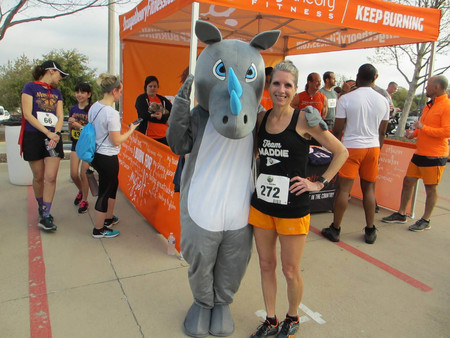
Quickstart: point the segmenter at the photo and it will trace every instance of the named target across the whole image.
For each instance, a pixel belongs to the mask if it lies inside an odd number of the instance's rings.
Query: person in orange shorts
[[[320,191],[335,175],[347,157],[346,149],[328,130],[326,123],[322,120],[318,112],[310,107],[301,111],[290,106],[297,88],[298,71],[291,61],[285,60],[274,66],[269,87],[273,108],[258,115],[257,126],[257,144],[260,160],[259,173],[251,202],[249,221],[253,228],[260,263],[262,288],[267,315],[266,320],[249,336],[255,338],[276,335],[280,338],[294,337],[299,327],[298,309],[303,292],[303,282],[300,272],[300,263],[309,229],[310,220],[309,201],[309,191]],[[333,153],[333,158],[328,168],[318,181],[313,182],[306,178],[306,172],[309,150],[308,140],[312,135]],[[276,278],[277,252],[276,248],[277,238],[280,242],[281,252],[281,262],[286,280],[288,293],[288,309],[285,320],[280,324],[275,314],[277,289]]]
[[[419,178],[422,179],[425,187],[426,195],[425,208],[422,217],[408,228],[410,231],[421,231],[430,229],[430,218],[438,197],[437,193],[437,189],[447,162],[449,151],[448,138],[450,138],[450,100],[446,92],[448,85],[448,81],[446,77],[442,75],[430,77],[427,83],[426,91],[426,95],[431,99],[424,108],[420,120],[414,122],[413,128],[406,131],[405,136],[410,139],[417,138],[416,146],[416,150],[412,158],[403,181],[400,206],[399,211],[381,219],[386,223],[406,223],[406,208],[412,197],[414,188]]]
[[[329,227],[322,229],[322,235],[331,241],[336,242],[340,240],[341,225],[348,203],[348,199],[354,180],[359,172],[366,223],[364,239],[366,243],[373,244],[377,237],[374,223],[375,205],[375,183],[378,172],[378,160],[389,118],[389,104],[386,98],[371,88],[377,76],[377,69],[372,64],[364,64],[359,68],[356,81],[356,89],[340,97],[337,106],[335,124],[333,130],[334,135],[340,140],[345,128],[345,132],[342,141],[349,152],[349,157],[339,172],[338,185],[334,206],[333,222]]]

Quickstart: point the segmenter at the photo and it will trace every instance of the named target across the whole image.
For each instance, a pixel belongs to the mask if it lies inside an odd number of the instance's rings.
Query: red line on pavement
[[[407,283],[416,288],[420,289],[425,292],[431,291],[433,289],[425,284],[402,272],[392,267],[369,255],[355,248],[350,245],[341,241],[334,244],[335,244],[359,257],[389,273],[395,277]],[[320,230],[314,227],[310,226],[310,230],[316,234],[323,237]]]
[[[29,295],[30,317],[30,334],[31,338],[38,337],[52,338],[52,335],[46,285],[45,272],[45,266],[42,248],[41,234],[37,224],[38,221],[37,206],[32,187],[28,186],[27,216],[28,220],[28,246],[29,268]]]

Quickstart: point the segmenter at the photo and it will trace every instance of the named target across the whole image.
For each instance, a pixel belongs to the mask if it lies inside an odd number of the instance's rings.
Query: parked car
[[[3,106],[0,106],[0,121],[2,121],[6,120],[10,118],[10,113],[6,110],[5,110]]]
[[[418,120],[420,118],[417,116],[408,116],[405,124],[405,129],[409,129],[414,123],[414,122]]]

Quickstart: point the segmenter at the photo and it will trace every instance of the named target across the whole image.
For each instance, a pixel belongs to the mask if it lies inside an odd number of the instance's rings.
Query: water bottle
[[[89,169],[86,170],[86,174],[88,182],[88,183],[92,196],[98,196],[98,183],[94,174],[94,171],[89,168]]]
[[[168,249],[168,255],[176,255],[175,240],[175,238],[172,232],[171,232],[168,238],[168,246],[167,251]]]
[[[45,145],[50,157],[56,157],[58,156],[58,152],[56,152],[55,148],[53,148],[49,146],[49,141],[50,143],[49,139],[45,139]]]

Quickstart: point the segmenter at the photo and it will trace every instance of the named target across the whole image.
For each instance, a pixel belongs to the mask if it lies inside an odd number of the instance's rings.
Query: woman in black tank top
[[[257,144],[260,161],[259,172],[255,191],[252,198],[249,223],[253,225],[255,238],[260,264],[263,293],[267,315],[266,321],[249,337],[264,337],[278,333],[278,337],[294,336],[299,324],[297,310],[301,301],[303,290],[303,282],[300,272],[300,263],[309,227],[309,191],[320,191],[328,181],[333,178],[345,161],[348,155],[344,146],[328,131],[317,110],[309,112],[295,110],[290,105],[297,89],[298,71],[291,61],[283,61],[274,67],[269,89],[274,109],[259,114],[258,121]],[[312,182],[306,178],[306,168],[309,150],[308,139],[312,136],[333,153],[333,159],[320,181]],[[282,324],[278,323],[275,312],[276,284],[276,237],[279,237],[281,248],[281,260],[288,290],[288,309],[286,317]]]

